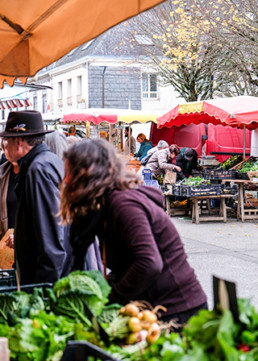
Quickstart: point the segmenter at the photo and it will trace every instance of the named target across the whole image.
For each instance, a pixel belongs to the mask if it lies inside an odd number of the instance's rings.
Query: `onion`
[[[143,314],[142,319],[144,321],[151,323],[153,323],[157,321],[157,317],[152,311],[148,310],[145,310],[141,313]]]
[[[160,329],[159,325],[157,323],[153,323],[150,327],[148,331],[148,334],[146,338],[147,342],[152,343],[156,342],[157,341],[159,337],[161,332]]]
[[[129,316],[137,317],[137,316],[139,313],[139,308],[135,305],[132,303],[130,303],[126,305],[125,308],[125,314]]]
[[[132,332],[136,332],[141,331],[142,328],[140,320],[136,317],[131,317],[128,322],[128,326],[129,328]]]
[[[141,341],[141,337],[139,333],[138,332],[136,333],[132,333],[128,335],[126,339],[126,343],[127,345],[131,345],[136,343],[140,341]]]

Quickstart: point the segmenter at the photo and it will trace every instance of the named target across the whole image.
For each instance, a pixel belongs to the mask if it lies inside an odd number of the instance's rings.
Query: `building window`
[[[47,113],[47,94],[43,94],[42,97],[42,111],[43,113]]]
[[[68,79],[67,82],[67,97],[71,97],[72,95],[72,79]]]
[[[33,108],[34,110],[38,110],[38,100],[37,96],[34,96],[33,99]]]
[[[58,82],[58,99],[62,99],[63,97],[63,91],[62,82]]]
[[[158,94],[157,93],[157,75],[155,74],[151,74],[143,73],[142,76],[142,97],[146,99],[151,98],[157,98]]]
[[[77,95],[81,95],[82,93],[82,76],[77,76]]]
[[[1,113],[2,113],[2,120],[6,119],[5,118],[5,111],[3,109]]]

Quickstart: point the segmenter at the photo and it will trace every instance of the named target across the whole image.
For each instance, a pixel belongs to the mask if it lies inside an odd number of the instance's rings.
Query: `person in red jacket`
[[[207,298],[193,270],[189,264],[181,239],[175,227],[164,210],[164,199],[161,191],[152,187],[146,187],[140,184],[138,178],[133,173],[125,172],[122,162],[117,156],[114,149],[109,143],[99,139],[81,141],[73,145],[64,153],[65,165],[65,175],[61,187],[61,197],[60,214],[64,223],[72,222],[71,231],[71,243],[75,260],[74,268],[81,269],[83,265],[87,247],[94,241],[96,234],[100,241],[101,251],[105,253],[106,265],[111,271],[108,276],[111,287],[110,301],[125,304],[132,300],[146,300],[154,306],[159,305],[166,307],[167,311],[162,315],[162,319],[166,321],[177,318],[180,323],[185,323],[190,316],[197,313],[200,309],[207,308]]]

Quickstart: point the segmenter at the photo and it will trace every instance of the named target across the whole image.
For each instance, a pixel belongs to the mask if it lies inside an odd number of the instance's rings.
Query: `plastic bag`
[[[172,170],[167,170],[164,177],[163,182],[163,184],[175,184],[176,182],[177,177],[177,173]]]

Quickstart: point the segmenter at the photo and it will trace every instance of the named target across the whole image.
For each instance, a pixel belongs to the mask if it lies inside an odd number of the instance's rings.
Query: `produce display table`
[[[171,205],[171,201],[174,200],[175,200],[175,196],[170,194],[164,194],[165,202],[166,213],[167,213],[169,217],[174,216],[185,216],[191,213],[190,201],[188,199],[187,205],[184,207],[172,208]]]
[[[248,185],[253,185],[258,191],[258,183],[250,180],[243,180],[233,179],[229,180],[223,180],[222,183],[231,182],[233,182],[238,185],[238,195],[237,216],[237,220],[241,220],[243,222],[246,220],[253,220],[258,219],[258,208],[249,208],[245,208],[245,187]]]
[[[211,195],[209,196],[207,195],[191,197],[190,199],[192,202],[192,222],[198,224],[202,221],[222,221],[225,223],[227,222],[227,218],[226,205],[225,200],[229,198],[231,198],[235,195],[229,194],[223,194],[219,195]],[[211,200],[213,199],[219,199],[220,201],[219,215],[212,214],[213,212],[211,206]],[[201,216],[203,208],[203,201],[205,201],[207,208],[208,212],[209,213],[202,216]]]

